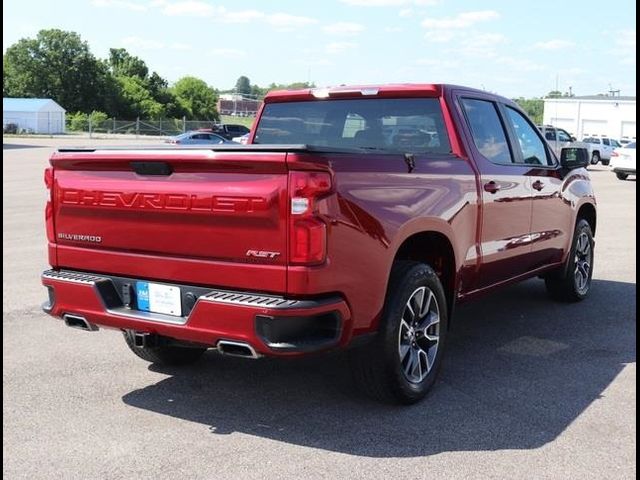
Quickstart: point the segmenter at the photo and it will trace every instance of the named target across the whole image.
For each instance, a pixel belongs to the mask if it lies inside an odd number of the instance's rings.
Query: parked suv
[[[609,165],[612,153],[615,149],[622,146],[617,140],[606,137],[591,136],[583,139],[582,142],[586,144],[592,164],[596,164],[600,162],[604,165]]]
[[[49,193],[45,212],[50,269],[41,276],[49,295],[43,309],[73,327],[92,332],[102,327],[121,330],[131,351],[148,362],[180,365],[197,361],[210,348],[222,354],[255,359],[266,356],[295,357],[333,349],[346,349],[357,383],[370,395],[388,402],[415,403],[434,385],[444,354],[455,305],[523,279],[541,277],[553,299],[578,302],[589,294],[594,260],[595,198],[586,167],[589,161],[586,148],[564,147],[557,158],[536,127],[514,101],[486,92],[452,85],[408,84],[269,92],[248,145],[178,146],[165,151],[156,147],[110,151],[102,147],[63,149],[53,153],[44,179]]]
[[[562,148],[569,146],[576,142],[576,138],[569,134],[566,130],[549,125],[540,125],[538,128],[546,139],[548,144],[551,146],[555,154],[559,157]]]

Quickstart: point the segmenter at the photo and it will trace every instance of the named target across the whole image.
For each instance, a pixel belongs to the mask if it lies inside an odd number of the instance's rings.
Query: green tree
[[[251,84],[249,78],[245,76],[241,76],[237,79],[235,87],[235,91],[240,94],[247,95],[251,93]]]
[[[187,116],[192,119],[211,120],[218,120],[219,117],[216,105],[217,97],[215,90],[210,87],[202,80],[195,77],[188,76],[180,79],[173,86],[172,91],[180,103],[187,111]]]
[[[534,98],[530,99],[526,99],[522,97],[513,100],[527,113],[531,120],[538,125],[542,124],[543,119],[544,101],[543,99]]]
[[[18,97],[36,97],[51,98],[70,111],[104,110],[105,104],[112,93],[108,91],[107,72],[103,64],[96,59],[90,51],[88,46],[77,33],[63,31],[58,29],[40,30],[35,39],[22,39],[8,48],[3,59],[3,95]]]
[[[161,118],[166,114],[165,107],[152,96],[145,81],[136,76],[130,77],[122,76],[117,78],[120,88],[120,96],[121,100],[119,110],[120,115],[129,118],[139,117],[156,119]]]
[[[131,77],[136,76],[142,79],[146,79],[148,75],[148,68],[143,60],[136,56],[129,54],[125,48],[111,48],[109,52],[109,58],[107,62],[111,71],[114,76],[126,76]]]

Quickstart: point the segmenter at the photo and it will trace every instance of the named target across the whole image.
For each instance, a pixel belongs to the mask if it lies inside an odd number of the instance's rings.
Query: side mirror
[[[570,137],[572,142],[578,141],[576,139],[576,138],[577,137],[572,136]]]
[[[570,170],[585,167],[589,165],[589,157],[588,152],[586,148],[578,147],[566,147],[561,149],[560,162],[562,167]]]

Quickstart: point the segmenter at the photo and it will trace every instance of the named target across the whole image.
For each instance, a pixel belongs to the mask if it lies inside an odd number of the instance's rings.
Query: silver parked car
[[[234,143],[215,133],[199,131],[190,131],[176,136],[170,137],[165,140],[165,143],[185,145],[215,145],[229,143]]]

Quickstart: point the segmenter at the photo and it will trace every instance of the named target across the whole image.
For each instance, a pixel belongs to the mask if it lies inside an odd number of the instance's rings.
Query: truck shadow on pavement
[[[47,146],[43,145],[20,144],[18,144],[4,143],[3,141],[3,150],[22,149],[40,148],[44,148]]]
[[[397,407],[378,404],[359,395],[352,386],[345,353],[295,360],[265,359],[258,361],[222,357],[212,352],[196,365],[181,370],[150,367],[155,371],[171,375],[158,383],[126,394],[122,401],[131,406],[205,425],[216,435],[241,433],[324,450],[369,457],[416,457],[448,451],[466,451],[537,448],[555,439],[605,390],[626,364],[635,362],[635,284],[595,280],[590,297],[580,304],[558,304],[547,299],[542,281],[532,280],[458,308],[440,380],[426,401],[410,407]]]

